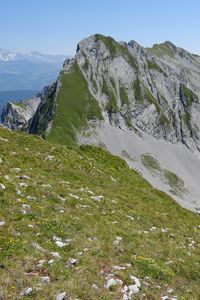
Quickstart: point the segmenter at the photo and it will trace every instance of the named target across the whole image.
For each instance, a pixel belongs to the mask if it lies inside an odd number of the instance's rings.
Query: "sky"
[[[0,48],[8,49],[13,51],[25,53],[31,51],[38,51],[44,53],[71,55],[75,53],[77,43],[84,38],[93,34],[98,33],[110,36],[119,41],[127,41],[134,40],[146,47],[151,46],[155,43],[160,43],[167,40],[193,53],[200,54],[200,19],[199,15],[200,11],[200,0],[0,0]]]

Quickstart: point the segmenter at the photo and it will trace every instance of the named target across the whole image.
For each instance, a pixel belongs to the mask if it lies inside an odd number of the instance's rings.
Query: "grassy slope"
[[[6,190],[0,189],[0,221],[5,221],[5,225],[0,227],[0,295],[6,299],[19,299],[21,291],[28,287],[32,287],[33,291],[27,298],[32,299],[54,299],[59,292],[65,291],[74,299],[121,299],[121,292],[119,287],[108,290],[104,288],[106,274],[113,273],[112,269],[114,265],[123,266],[127,263],[132,265],[125,270],[115,271],[125,284],[130,283],[128,275],[135,275],[142,281],[141,290],[133,299],[160,299],[162,295],[167,295],[167,288],[173,288],[172,295],[178,295],[178,299],[199,299],[200,295],[199,287],[200,277],[199,268],[200,220],[199,216],[180,207],[168,196],[153,188],[136,173],[127,167],[125,162],[101,149],[89,147],[81,149],[70,149],[64,146],[53,145],[37,137],[11,132],[0,127],[0,156],[2,160],[0,167],[0,183],[5,184]],[[72,239],[71,245],[63,248],[56,246],[53,240],[54,234],[58,237]],[[61,258],[48,265],[48,261],[52,259],[52,251],[58,251]],[[86,188],[92,191],[95,196],[101,195],[105,198],[99,202],[91,199],[91,195]],[[79,260],[76,266],[71,268],[67,267],[69,258],[75,258]],[[48,285],[41,282],[40,276],[49,276],[51,281]],[[32,246],[33,241],[46,250],[38,250]],[[113,242],[119,235],[123,240],[116,246]],[[19,175],[27,175],[31,179],[20,179]],[[77,254],[85,248],[89,249],[81,256]],[[40,260],[46,260],[42,266],[37,266]],[[20,187],[21,182],[27,183],[28,187]],[[99,289],[91,288],[94,283],[98,284]],[[31,208],[23,208],[23,204],[28,204]],[[21,168],[18,173],[12,168]],[[22,208],[28,213],[23,215]],[[28,196],[35,197],[28,200]]]
[[[97,102],[94,98],[90,93],[88,89],[87,83],[80,70],[76,62],[68,74],[62,73],[61,78],[61,87],[57,96],[56,103],[57,101],[57,107],[53,123],[53,127],[49,134],[47,135],[47,139],[54,142],[70,145],[73,145],[76,141],[76,132],[80,129],[87,125],[87,120],[96,119],[102,119],[101,112]]]

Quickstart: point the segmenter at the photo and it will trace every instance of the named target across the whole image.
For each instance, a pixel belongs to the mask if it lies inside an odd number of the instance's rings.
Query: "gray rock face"
[[[41,100],[40,95],[38,95],[30,99],[16,103],[8,102],[6,105],[3,109],[1,116],[1,122],[7,127],[11,129],[18,130],[20,130],[23,126],[27,124],[30,119],[34,114]]]

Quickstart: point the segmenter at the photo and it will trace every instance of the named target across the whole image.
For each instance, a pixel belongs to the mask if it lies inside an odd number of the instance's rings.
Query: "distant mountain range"
[[[14,52],[5,49],[1,49],[0,47],[0,61],[8,62],[19,61],[17,62],[26,60],[33,63],[39,64],[43,63],[48,64],[58,65],[62,64],[62,63],[66,57],[65,55],[61,55],[43,54],[36,51],[33,51],[29,53],[25,54]]]
[[[66,57],[62,55],[53,55],[47,54],[47,55],[36,52],[32,52],[27,54],[23,54],[12,52],[8,50],[0,49],[0,91],[21,90],[39,90],[45,86],[49,84],[57,78],[58,74],[63,62]]]
[[[33,94],[40,90],[45,86],[51,84],[57,77],[64,61],[67,56],[61,55],[42,54],[38,52],[31,52],[27,54],[16,53],[5,49],[0,49],[0,114],[3,105],[10,100],[22,100],[27,98],[33,96]]]

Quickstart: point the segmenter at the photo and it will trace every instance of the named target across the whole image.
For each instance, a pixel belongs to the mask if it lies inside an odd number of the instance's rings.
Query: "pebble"
[[[30,287],[27,288],[23,291],[21,293],[22,296],[25,296],[30,294],[31,292],[32,294],[33,289]]]
[[[50,277],[48,276],[42,276],[44,277],[40,277],[40,281],[43,283],[50,283]]]
[[[30,179],[30,177],[26,175],[22,175],[18,178],[26,180]]]
[[[96,201],[99,202],[105,197],[101,196],[91,196],[91,200],[92,199]]]
[[[0,227],[4,226],[5,225],[5,221],[0,221]]]
[[[119,244],[120,242],[121,240],[122,242],[122,237],[117,236],[114,242],[114,244]]]
[[[78,260],[73,258],[70,258],[68,262],[69,266],[75,266],[77,264]]]
[[[4,186],[1,182],[0,185],[0,189],[5,190],[6,189],[5,184]]]
[[[93,288],[97,290],[99,289],[98,285],[97,284],[93,284],[92,287]]]
[[[11,170],[17,173],[22,171],[21,170],[20,168],[19,168],[14,168]]]
[[[57,252],[51,252],[51,254],[54,258],[59,259],[61,258],[60,254]]]
[[[23,182],[20,182],[19,185],[19,187],[28,187],[28,184]]]
[[[56,296],[56,300],[65,300],[66,299],[65,295],[66,297],[66,292],[61,292],[63,293],[60,293]]]

